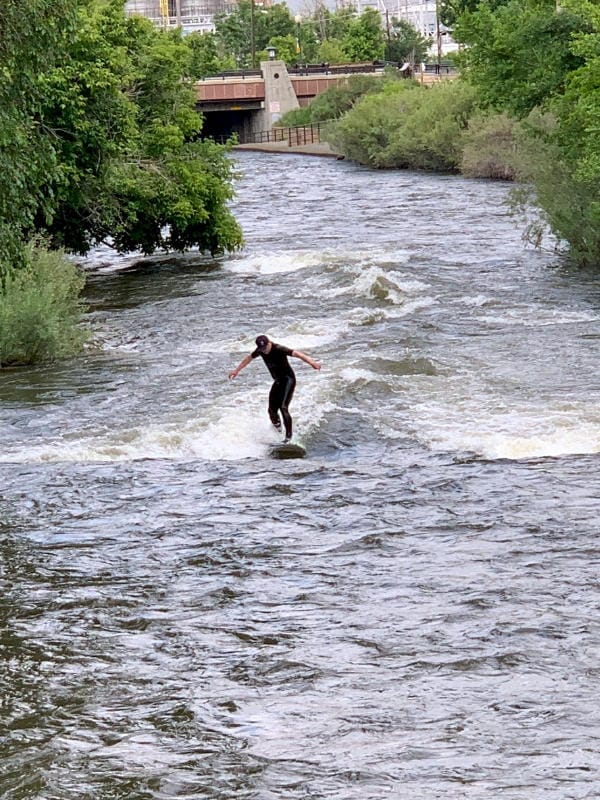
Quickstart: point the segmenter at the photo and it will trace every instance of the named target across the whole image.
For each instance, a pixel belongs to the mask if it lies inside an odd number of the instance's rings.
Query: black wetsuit
[[[290,439],[292,435],[292,418],[289,412],[288,407],[292,399],[296,383],[295,373],[289,363],[288,358],[294,352],[289,348],[272,342],[270,352],[265,354],[257,348],[252,354],[252,358],[262,357],[274,381],[270,391],[268,411],[271,422],[280,429],[279,410],[284,421],[286,438]]]

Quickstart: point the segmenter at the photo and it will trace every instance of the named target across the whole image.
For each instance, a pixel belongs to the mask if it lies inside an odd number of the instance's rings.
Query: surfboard
[[[270,457],[278,459],[283,459],[302,458],[306,456],[306,451],[300,444],[289,442],[274,445],[270,450]]]

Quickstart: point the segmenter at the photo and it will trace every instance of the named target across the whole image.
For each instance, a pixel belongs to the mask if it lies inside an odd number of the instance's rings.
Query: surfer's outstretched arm
[[[321,370],[321,364],[317,361],[302,352],[297,350],[293,350],[291,355],[300,359],[311,366],[314,370]]]
[[[234,370],[229,373],[229,379],[233,379],[238,375],[240,371],[250,364],[253,360],[251,355],[246,356]]]

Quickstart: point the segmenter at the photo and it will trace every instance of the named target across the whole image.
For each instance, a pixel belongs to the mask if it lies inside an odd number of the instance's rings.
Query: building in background
[[[233,10],[236,5],[235,0],[128,0],[125,4],[125,11],[127,15],[138,15],[147,18],[159,27],[172,28],[181,27],[185,33],[214,31],[214,18],[216,14]]]
[[[431,49],[432,56],[443,55],[457,50],[458,46],[452,38],[451,33],[439,20],[439,3],[434,0],[355,0],[337,0],[337,7],[355,6],[360,14],[369,7],[378,10],[384,19],[384,25],[389,24],[394,17],[408,22],[424,36],[430,38],[432,42]]]
[[[185,33],[214,31],[214,18],[216,14],[235,10],[238,0],[126,0],[125,10],[128,15],[139,15],[148,18],[157,26],[168,28],[181,27]],[[336,7],[355,7],[360,14],[369,7],[378,10],[382,16],[382,23],[385,27],[395,18],[406,20],[425,36],[430,38],[432,42],[431,51],[432,57],[444,55],[458,49],[450,34],[439,21],[439,3],[434,0],[336,0]],[[272,5],[273,0],[256,0],[256,6],[266,7]]]

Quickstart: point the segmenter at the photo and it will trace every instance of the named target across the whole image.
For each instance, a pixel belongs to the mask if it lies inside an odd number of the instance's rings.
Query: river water
[[[598,542],[600,423],[598,361],[600,289],[591,275],[571,271],[554,255],[527,250],[505,208],[507,185],[403,172],[374,172],[336,160],[243,153],[235,209],[248,241],[244,252],[214,260],[196,255],[129,260],[99,248],[87,261],[89,317],[97,345],[81,359],[55,366],[1,373],[0,604],[0,795],[4,800],[321,799],[356,800],[458,798],[557,800],[600,796],[600,552]],[[298,360],[294,423],[307,458],[281,461],[268,457],[275,436],[265,415],[269,375],[256,361],[231,382],[226,375],[248,353],[258,332],[322,359],[320,373]]]

